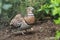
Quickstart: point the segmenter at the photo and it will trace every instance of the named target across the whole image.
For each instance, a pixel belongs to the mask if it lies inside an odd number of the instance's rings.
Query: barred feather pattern
[[[21,14],[18,14],[11,20],[10,25],[14,25],[12,26],[17,27],[21,25],[22,19]]]
[[[32,11],[33,11],[34,8],[32,7],[28,7],[27,10],[27,16],[24,17],[24,18],[28,24],[34,24],[35,20],[35,17]]]
[[[33,26],[27,24],[33,24],[35,22],[35,18],[33,13],[32,12],[33,8],[32,7],[28,7],[27,10],[27,16],[23,17],[22,18],[21,14],[18,14],[11,20],[10,25],[13,25],[15,27],[21,26],[19,28],[19,30],[24,30],[29,29]]]

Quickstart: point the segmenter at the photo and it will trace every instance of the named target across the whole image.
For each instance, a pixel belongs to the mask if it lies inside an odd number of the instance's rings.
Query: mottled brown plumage
[[[21,26],[20,25],[22,21],[22,19],[21,14],[18,14],[11,20],[10,25],[13,25],[15,27]]]
[[[32,7],[28,7],[27,10],[27,16],[24,17],[25,21],[29,24],[34,24],[35,20],[35,17],[32,11],[33,11],[34,8]]]
[[[33,12],[32,13],[33,7],[28,7],[27,10],[27,16],[23,17],[22,18],[21,14],[18,14],[11,20],[10,25],[13,25],[15,27],[20,27],[17,29],[21,30],[25,30],[30,29],[32,28],[31,23],[32,25],[35,21],[35,18]],[[29,24],[29,25],[28,26],[28,24]]]

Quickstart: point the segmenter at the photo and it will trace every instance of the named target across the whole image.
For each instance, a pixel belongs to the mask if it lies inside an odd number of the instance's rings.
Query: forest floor
[[[30,32],[25,33],[25,35],[17,34],[18,35],[13,35],[9,36],[11,32],[7,33],[6,30],[9,28],[5,28],[1,30],[0,31],[0,40],[54,40],[54,39],[56,28],[59,28],[60,26],[58,26],[54,24],[49,20],[45,22],[37,22],[34,26],[33,24],[33,28],[34,30]]]

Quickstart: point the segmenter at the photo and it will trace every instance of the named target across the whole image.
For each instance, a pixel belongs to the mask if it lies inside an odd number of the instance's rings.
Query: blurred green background
[[[30,6],[34,7],[34,12],[33,12],[35,16],[37,22],[38,21],[42,21],[40,20],[44,21],[47,17],[47,19],[52,19],[50,20],[56,24],[60,24],[60,0],[0,0],[0,28],[2,28],[9,25],[9,23],[14,16],[18,13],[21,13],[24,17],[26,14],[26,9],[29,5]],[[57,35],[60,35],[60,32],[56,32],[59,34],[56,35],[56,39],[58,37],[60,37],[60,36]]]
[[[60,0],[0,0],[0,25],[4,24],[5,25],[10,22],[10,21],[17,13],[21,13],[23,16],[26,15],[26,9],[29,5],[30,6],[34,7],[35,11],[34,9],[34,12],[33,12],[36,18],[36,20],[41,21],[39,20],[44,20],[45,18],[49,18],[53,20],[56,24],[60,24]]]
[[[47,0],[0,0],[0,24],[3,23],[9,22],[16,14],[20,12],[21,14],[22,12],[23,17],[26,13],[26,8],[29,6],[31,6],[35,8],[34,13],[37,18],[39,18],[40,15],[40,13],[36,10],[40,9],[41,5],[45,4],[45,3],[49,1]],[[37,16],[38,14],[39,16]]]

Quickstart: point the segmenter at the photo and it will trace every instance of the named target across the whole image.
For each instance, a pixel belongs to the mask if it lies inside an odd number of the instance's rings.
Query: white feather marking
[[[29,14],[27,15],[29,16],[33,16],[35,15],[31,13]]]

